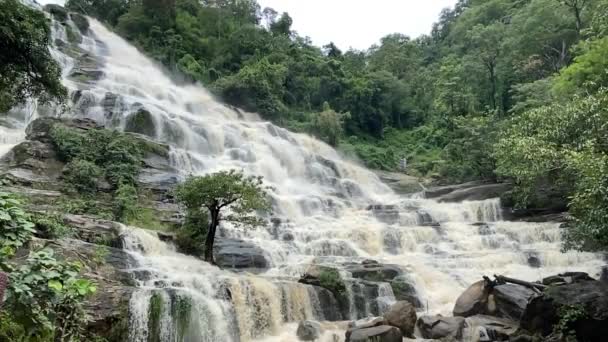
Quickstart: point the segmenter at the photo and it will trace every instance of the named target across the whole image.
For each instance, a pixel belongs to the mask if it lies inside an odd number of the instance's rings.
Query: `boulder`
[[[453,311],[454,316],[468,317],[480,313],[484,313],[488,300],[489,292],[484,279],[473,284],[459,296],[455,304]]]
[[[237,239],[220,239],[222,238],[216,240],[214,247],[214,255],[215,261],[221,268],[245,269],[256,268],[261,269],[265,269],[269,267],[269,263],[263,250],[252,243]]]
[[[516,321],[519,321],[529,301],[535,294],[533,290],[527,287],[513,284],[503,284],[494,287],[492,290],[491,296],[494,302],[493,308],[489,308],[488,314],[509,319]]]
[[[574,283],[584,281],[593,281],[596,279],[591,278],[587,273],[581,272],[568,272],[560,274],[553,276],[543,278],[542,283],[545,285],[561,285]]]
[[[346,340],[346,342],[402,342],[403,338],[401,332],[398,328],[390,326],[384,325],[380,326],[362,329],[358,329],[351,332],[350,336]]]
[[[440,315],[434,316],[423,316],[418,319],[417,326],[422,337],[429,339],[434,339],[451,338],[460,340],[462,337],[463,329],[465,325],[465,318],[461,317],[444,317]]]
[[[465,340],[472,340],[481,342],[510,341],[511,336],[515,335],[519,327],[517,323],[509,320],[485,315],[476,315],[465,318],[465,327],[463,335]]]
[[[414,331],[417,319],[416,312],[414,306],[410,303],[406,301],[398,301],[392,305],[388,311],[384,314],[384,318],[388,321],[389,325],[396,327],[400,329],[403,336],[409,337],[413,336]]]
[[[405,275],[400,275],[389,281],[394,295],[396,300],[400,301],[404,300],[409,302],[413,305],[418,309],[423,307],[422,301],[419,299],[418,294],[410,278]]]
[[[322,331],[320,323],[313,321],[307,320],[305,321],[301,321],[298,326],[296,333],[300,341],[314,341],[318,339],[321,335]]]
[[[95,57],[87,53],[83,53],[76,58],[75,65],[70,72],[69,77],[79,82],[84,83],[88,83],[100,80],[105,74],[101,69],[102,62]]]
[[[156,137],[156,128],[155,121],[150,112],[143,108],[139,108],[136,112],[132,114],[128,117],[126,122],[125,131],[137,133],[152,137]]]
[[[110,247],[121,248],[123,247],[122,240],[120,234],[120,224],[115,222],[81,215],[74,215],[68,214],[63,216],[64,223],[74,229],[75,236],[80,240],[87,242]]]
[[[608,334],[608,283],[592,280],[583,280],[567,284],[549,286],[541,295],[533,297],[527,306],[521,319],[521,327],[533,333],[538,333],[546,337],[553,331],[553,327],[559,322],[564,315],[574,311],[585,311],[581,314],[573,316],[580,316],[571,322],[568,328],[575,331],[578,341],[603,341]]]
[[[89,28],[89,23],[85,16],[81,15],[81,14],[73,12],[69,14],[70,18],[82,34],[86,34]]]
[[[381,264],[373,260],[367,260],[359,264],[346,264],[345,269],[351,273],[352,277],[369,281],[387,282],[402,274],[403,273],[400,267],[396,265],[385,264]]]
[[[340,304],[333,293],[329,290],[319,286],[313,286],[313,288],[316,293],[320,303],[322,303],[321,307],[323,314],[323,319],[327,321],[339,321],[343,319],[342,313],[340,309]]]

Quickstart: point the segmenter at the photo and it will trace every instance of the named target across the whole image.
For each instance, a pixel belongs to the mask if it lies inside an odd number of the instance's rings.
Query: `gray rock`
[[[484,279],[473,284],[459,296],[455,304],[453,311],[454,316],[466,317],[485,312],[485,308],[487,304],[489,294]]]
[[[496,286],[492,290],[492,295],[495,305],[494,304],[495,311],[489,310],[488,314],[509,319],[516,321],[519,321],[529,301],[536,293],[532,290],[523,286],[512,284],[505,284]]]
[[[245,269],[254,268],[265,269],[269,267],[269,263],[266,257],[264,250],[256,246],[252,243],[236,239],[223,239],[221,238],[216,240],[214,247],[214,255],[215,261],[220,267],[224,268]]]
[[[508,341],[517,332],[519,327],[516,322],[505,319],[483,315],[475,315],[465,319],[465,339],[468,334],[468,337],[480,342]]]
[[[421,336],[425,338],[432,339],[452,338],[460,340],[462,337],[463,329],[465,325],[465,318],[461,317],[444,317],[440,315],[435,316],[423,316],[418,319],[417,323]]]
[[[396,327],[400,329],[403,336],[409,337],[413,336],[414,331],[417,319],[416,311],[413,305],[406,301],[398,301],[392,305],[388,311],[384,314],[384,318],[388,321],[389,325]]]
[[[558,285],[569,284],[584,281],[593,281],[596,279],[591,278],[587,273],[581,272],[568,272],[560,274],[553,276],[543,278],[542,283],[545,285]]]
[[[156,128],[155,121],[150,112],[143,108],[139,108],[136,112],[132,114],[128,117],[126,122],[125,131],[137,133],[145,135],[154,138],[156,135]]]
[[[547,337],[553,330],[554,325],[558,323],[564,310],[567,312],[577,308],[584,311],[584,315],[568,327],[575,332],[578,341],[603,341],[608,334],[608,283],[592,280],[581,280],[581,281],[560,285],[553,285],[546,289],[543,294],[532,298],[527,306],[521,319],[521,327],[533,333],[538,333]]]
[[[63,7],[59,5],[55,4],[48,4],[44,6],[44,10],[45,10],[51,14],[57,21],[64,23],[68,20],[67,13],[68,15],[67,10]]]
[[[394,224],[399,222],[400,215],[398,208],[394,205],[375,204],[367,206],[367,210],[372,212],[375,217],[380,221],[389,224]]]
[[[390,326],[379,326],[375,327],[355,330],[347,337],[346,342],[402,342],[403,338],[401,332],[398,328]]]
[[[323,315],[323,319],[326,321],[331,321],[333,322],[342,320],[344,318],[340,309],[340,304],[333,293],[327,289],[319,286],[313,286],[313,288],[316,293],[320,303],[322,303],[321,307]]]
[[[71,13],[69,14],[70,18],[78,29],[79,29],[80,33],[85,34],[88,32],[89,27],[89,23],[85,16],[82,15],[78,13]]]
[[[436,198],[450,193],[455,191],[469,188],[479,186],[485,184],[483,181],[475,181],[471,182],[437,187],[432,187],[424,190],[424,194],[426,198]]]
[[[424,190],[418,178],[401,173],[383,171],[373,170],[380,178],[384,182],[396,192],[400,194],[409,194],[423,191]]]
[[[313,341],[319,338],[322,333],[322,329],[320,323],[313,321],[307,320],[305,321],[301,321],[298,326],[296,333],[300,341]]]
[[[399,301],[404,300],[409,302],[417,308],[422,308],[423,306],[421,301],[411,279],[406,275],[400,275],[389,281],[394,295],[396,300]]]

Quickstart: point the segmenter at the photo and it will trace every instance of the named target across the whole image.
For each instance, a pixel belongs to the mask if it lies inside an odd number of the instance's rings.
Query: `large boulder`
[[[492,290],[491,297],[494,303],[491,307],[489,307],[487,313],[491,315],[510,319],[515,321],[519,321],[530,299],[537,293],[527,287],[513,284],[503,284],[495,286]]]
[[[215,261],[221,268],[246,269],[265,269],[269,267],[269,262],[263,250],[252,243],[237,239],[220,239],[215,242],[214,249],[214,255]]]
[[[301,341],[315,341],[320,337],[322,333],[322,329],[320,323],[313,321],[307,320],[305,321],[301,321],[298,326],[296,333],[298,337]]]
[[[434,339],[441,339],[445,338],[452,339],[456,339],[460,340],[462,337],[463,329],[465,326],[465,318],[461,317],[444,317],[440,315],[435,316],[423,316],[418,319],[417,326],[423,338]]]
[[[414,331],[417,319],[416,311],[414,306],[410,303],[406,301],[398,301],[392,305],[388,311],[384,315],[384,317],[390,325],[399,328],[404,336],[409,337],[413,336]]]
[[[362,329],[354,330],[346,340],[346,342],[402,342],[403,338],[401,332],[398,328],[390,326],[384,325],[380,326]]]
[[[126,122],[125,131],[137,133],[152,137],[156,137],[156,128],[155,121],[151,113],[147,110],[143,108],[139,108],[136,112],[132,114],[128,117]]]
[[[592,280],[582,280],[577,282],[562,285],[550,286],[540,295],[532,298],[527,306],[521,319],[521,327],[529,331],[547,336],[553,331],[555,325],[566,315],[572,318],[567,328],[576,332],[577,341],[603,341],[608,335],[608,283]]]
[[[487,305],[489,293],[489,289],[486,285],[486,281],[484,279],[473,284],[458,297],[453,310],[453,315],[456,316],[466,317],[475,315],[484,312]]]

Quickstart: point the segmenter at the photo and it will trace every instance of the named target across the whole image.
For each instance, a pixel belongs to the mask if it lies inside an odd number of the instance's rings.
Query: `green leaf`
[[[49,280],[47,284],[49,288],[50,288],[58,292],[62,291],[63,287],[62,283],[60,281],[54,280]]]

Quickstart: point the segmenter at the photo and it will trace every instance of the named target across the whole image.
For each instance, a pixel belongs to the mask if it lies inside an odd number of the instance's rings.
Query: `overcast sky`
[[[403,33],[413,38],[430,33],[433,23],[437,20],[442,9],[448,7],[453,7],[457,0],[258,0],[262,8],[271,7],[280,13],[287,11],[294,20],[293,28],[302,36],[310,36],[315,45],[322,46],[332,41],[340,48],[344,50],[350,47],[358,49],[365,49],[377,42],[385,35],[396,32]]]

